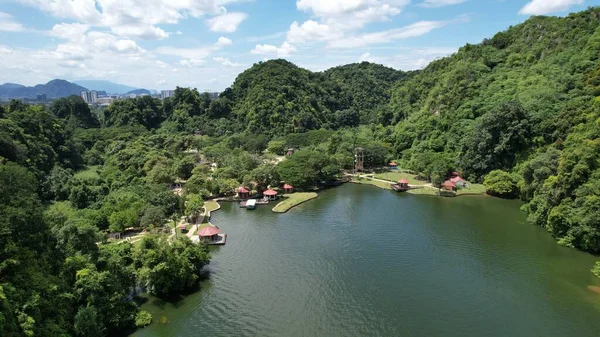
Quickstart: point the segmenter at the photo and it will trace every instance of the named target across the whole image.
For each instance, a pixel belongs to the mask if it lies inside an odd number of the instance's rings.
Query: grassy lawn
[[[90,166],[83,170],[78,172],[74,174],[74,177],[79,179],[82,180],[99,180],[100,178],[98,171],[98,166]]]
[[[392,172],[388,172],[377,174],[376,173],[375,178],[389,181],[394,183],[400,180],[401,179],[406,179],[408,180],[410,185],[424,185],[428,182],[420,180],[417,180],[415,175],[403,172],[398,172],[390,171]]]
[[[211,212],[216,210],[219,209],[219,205],[216,201],[210,200],[205,202],[204,206],[206,210]]]
[[[436,188],[430,188],[427,187],[423,188],[410,189],[405,193],[408,193],[416,195],[432,195],[437,196],[438,194],[438,189]]]
[[[285,199],[279,203],[273,208],[273,212],[279,213],[283,213],[287,212],[291,208],[310,200],[317,198],[319,194],[312,192],[307,193],[298,193],[288,194],[284,196]]]
[[[481,184],[470,184],[470,188],[462,188],[457,191],[457,195],[474,194],[478,194],[482,195],[486,193],[486,191],[485,187]]]
[[[372,185],[381,188],[391,190],[391,186],[390,183],[389,183],[378,181],[368,179],[364,179],[358,180],[359,179],[354,179],[350,182],[354,183],[368,185]]]

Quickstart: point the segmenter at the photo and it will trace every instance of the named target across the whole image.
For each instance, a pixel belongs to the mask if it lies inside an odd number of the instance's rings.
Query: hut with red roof
[[[262,194],[267,197],[270,200],[276,200],[278,195],[278,192],[272,189],[269,189]]]
[[[218,239],[218,235],[220,231],[217,227],[210,225],[199,230],[198,233],[200,239],[205,239],[216,240]]]
[[[466,184],[465,180],[461,177],[457,175],[457,176],[454,177],[450,179],[451,182],[455,184],[455,186],[460,187],[465,187]]]
[[[389,163],[389,169],[392,170],[396,170],[398,169],[398,165],[397,163],[392,161],[392,162]]]
[[[239,187],[237,192],[239,199],[240,199],[244,200],[249,199],[250,195],[250,191],[246,188],[242,186],[240,187]]]
[[[456,186],[452,181],[448,180],[442,184],[442,188],[447,191],[454,191],[456,188]]]
[[[409,188],[409,181],[406,179],[402,179],[398,181],[398,184],[399,188],[406,190],[410,189]]]
[[[286,194],[287,193],[293,193],[293,189],[294,189],[292,185],[286,184],[284,184],[283,188]]]

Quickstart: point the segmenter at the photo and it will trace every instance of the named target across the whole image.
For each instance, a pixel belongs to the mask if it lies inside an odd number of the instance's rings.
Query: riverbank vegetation
[[[310,200],[317,198],[318,194],[314,192],[307,192],[303,193],[299,192],[298,193],[286,194],[283,201],[279,202],[272,210],[273,212],[278,213],[284,213],[288,211],[292,208]]]
[[[369,63],[347,65],[316,74],[283,60],[260,62],[244,72],[215,101],[194,89],[177,88],[174,96],[163,101],[148,96],[119,100],[95,114],[76,96],[55,101],[49,108],[13,101],[0,107],[0,328],[3,336],[109,336],[148,322],[129,295],[139,286],[164,297],[195,285],[208,258],[207,247],[191,245],[186,239],[168,241],[163,237],[171,234],[170,222],[186,214],[198,217],[208,198],[233,195],[239,186],[248,186],[254,195],[287,182],[302,192],[327,185],[354,166],[355,147],[363,147],[366,170],[383,168],[393,159],[437,188],[454,170],[473,183],[484,183],[491,194],[524,199],[529,221],[547,229],[561,244],[596,253],[600,252],[600,97],[600,7],[563,17],[534,17],[475,45],[466,45],[453,55],[433,62],[422,71],[404,72]],[[144,233],[150,235],[137,243],[112,243],[114,234]],[[171,188],[181,185],[185,187],[174,194]],[[172,284],[178,276],[184,277],[179,284]]]

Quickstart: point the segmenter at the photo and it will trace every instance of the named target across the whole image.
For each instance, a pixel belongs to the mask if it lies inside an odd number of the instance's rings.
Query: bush
[[[593,274],[600,278],[600,260],[599,263],[598,261],[592,270],[592,273],[595,273]]]
[[[489,173],[486,177],[484,181],[484,185],[488,194],[500,197],[507,198],[515,198],[518,194],[517,180],[509,173],[505,171],[499,170],[494,170]]]
[[[152,322],[152,315],[146,311],[142,310],[141,309],[136,316],[135,321],[135,326],[138,327],[144,327],[148,325]]]

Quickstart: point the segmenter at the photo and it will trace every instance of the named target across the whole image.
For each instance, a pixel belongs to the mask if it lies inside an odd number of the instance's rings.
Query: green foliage
[[[134,263],[138,272],[138,278],[140,285],[146,288],[152,293],[162,296],[178,293],[196,286],[200,278],[202,268],[209,262],[210,256],[207,245],[198,244],[194,244],[186,237],[177,239],[169,243],[165,238],[151,237],[145,237],[140,244],[136,246],[133,253]]]
[[[505,171],[499,170],[494,170],[489,173],[485,178],[484,185],[488,194],[501,197],[510,198],[514,197],[518,195],[518,188],[514,176],[509,173]]]
[[[339,171],[338,167],[331,164],[331,160],[323,153],[315,151],[305,150],[301,150],[286,159],[277,166],[277,172],[282,180],[298,189],[307,189],[320,185],[324,182],[331,180]]]
[[[138,327],[144,327],[148,325],[152,322],[152,315],[149,313],[143,310],[142,310],[136,315],[135,322],[135,326]]]
[[[592,268],[592,272],[595,273],[593,274],[600,278],[600,262],[597,262],[593,269]]]

